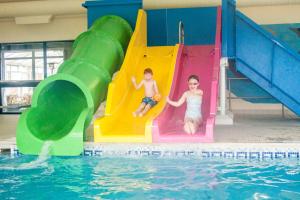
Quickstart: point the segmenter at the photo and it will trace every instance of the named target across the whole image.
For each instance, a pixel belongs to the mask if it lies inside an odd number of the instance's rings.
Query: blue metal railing
[[[236,56],[237,70],[242,73],[292,110],[300,116],[300,87],[299,89],[300,81],[300,55],[286,44],[282,41],[266,31],[250,19],[238,11],[235,12],[236,33]]]
[[[273,86],[272,81],[266,78],[262,75],[256,70],[251,67],[248,63],[243,60],[239,58],[236,58],[237,60],[245,65],[252,71],[256,74],[260,76],[260,78],[264,79],[264,80],[272,85],[273,88]],[[296,102],[298,102],[300,105],[300,101],[294,98],[288,94],[286,92],[275,86],[279,91],[280,89],[280,92],[287,96]]]
[[[254,23],[248,19],[245,15],[238,11],[236,11],[236,17],[237,17],[242,20],[250,26],[256,31],[262,35],[266,38],[271,41],[277,46],[281,48],[292,56],[299,61],[300,61],[300,57],[298,53],[294,51],[289,47],[284,42],[279,39],[275,37],[270,33],[261,28],[260,26]]]

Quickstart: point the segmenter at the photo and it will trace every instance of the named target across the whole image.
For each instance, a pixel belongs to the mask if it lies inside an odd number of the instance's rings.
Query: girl
[[[180,99],[176,102],[177,101],[171,101],[168,96],[167,98],[167,102],[171,105],[177,107],[181,106],[186,100],[187,104],[187,108],[185,113],[184,124],[184,129],[187,134],[195,134],[197,131],[198,127],[202,122],[202,117],[201,108],[203,92],[202,90],[198,89],[199,84],[199,80],[198,76],[194,75],[190,75],[188,79],[189,90],[183,93],[183,94]]]

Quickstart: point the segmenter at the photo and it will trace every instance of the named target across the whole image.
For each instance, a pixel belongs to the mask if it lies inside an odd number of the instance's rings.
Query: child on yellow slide
[[[142,102],[138,108],[133,114],[134,117],[138,116],[141,117],[147,113],[150,109],[158,103],[160,97],[156,81],[153,78],[153,73],[151,69],[150,68],[146,68],[144,71],[144,79],[138,84],[137,85],[135,77],[132,77],[132,82],[134,86],[137,90],[144,86],[145,90],[145,96],[142,100]]]

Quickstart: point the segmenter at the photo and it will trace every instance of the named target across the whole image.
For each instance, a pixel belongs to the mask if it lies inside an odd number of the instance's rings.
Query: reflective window
[[[32,80],[32,60],[30,59],[19,59],[15,60],[4,60],[4,74],[3,72],[4,77],[1,79],[6,80]]]
[[[30,82],[34,82],[36,86],[36,81],[42,80],[46,77],[56,74],[59,67],[64,61],[69,58],[72,53],[72,41],[60,41],[58,42],[39,42],[33,43],[11,44],[0,44],[0,62],[1,82],[0,86],[1,92],[1,100],[0,102],[3,109],[0,109],[0,113],[15,112],[19,112],[21,108],[31,103],[31,98],[34,88]],[[21,83],[16,86],[13,82],[11,86],[9,81],[12,81]],[[25,86],[22,86],[23,82]]]
[[[62,58],[50,58],[48,59],[47,60],[47,75],[49,76],[55,74],[56,74],[57,71],[59,66],[63,63],[64,59]]]
[[[31,104],[31,99],[33,92],[33,88],[31,87],[7,87],[1,89],[2,101],[2,106],[4,106],[3,111],[1,111],[5,113],[12,112],[17,112]]]

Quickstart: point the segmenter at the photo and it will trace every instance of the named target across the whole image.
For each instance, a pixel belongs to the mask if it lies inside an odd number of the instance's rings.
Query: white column
[[[233,113],[229,112],[226,107],[226,99],[227,101],[226,92],[226,66],[227,68],[229,64],[227,56],[220,59],[220,71],[219,90],[219,95],[220,93],[219,101],[219,112],[217,116],[216,117],[216,124],[219,125],[233,125],[233,117],[234,119]]]
[[[228,65],[228,58],[226,57],[222,57],[220,61],[220,114],[224,116],[226,113],[226,68]]]

